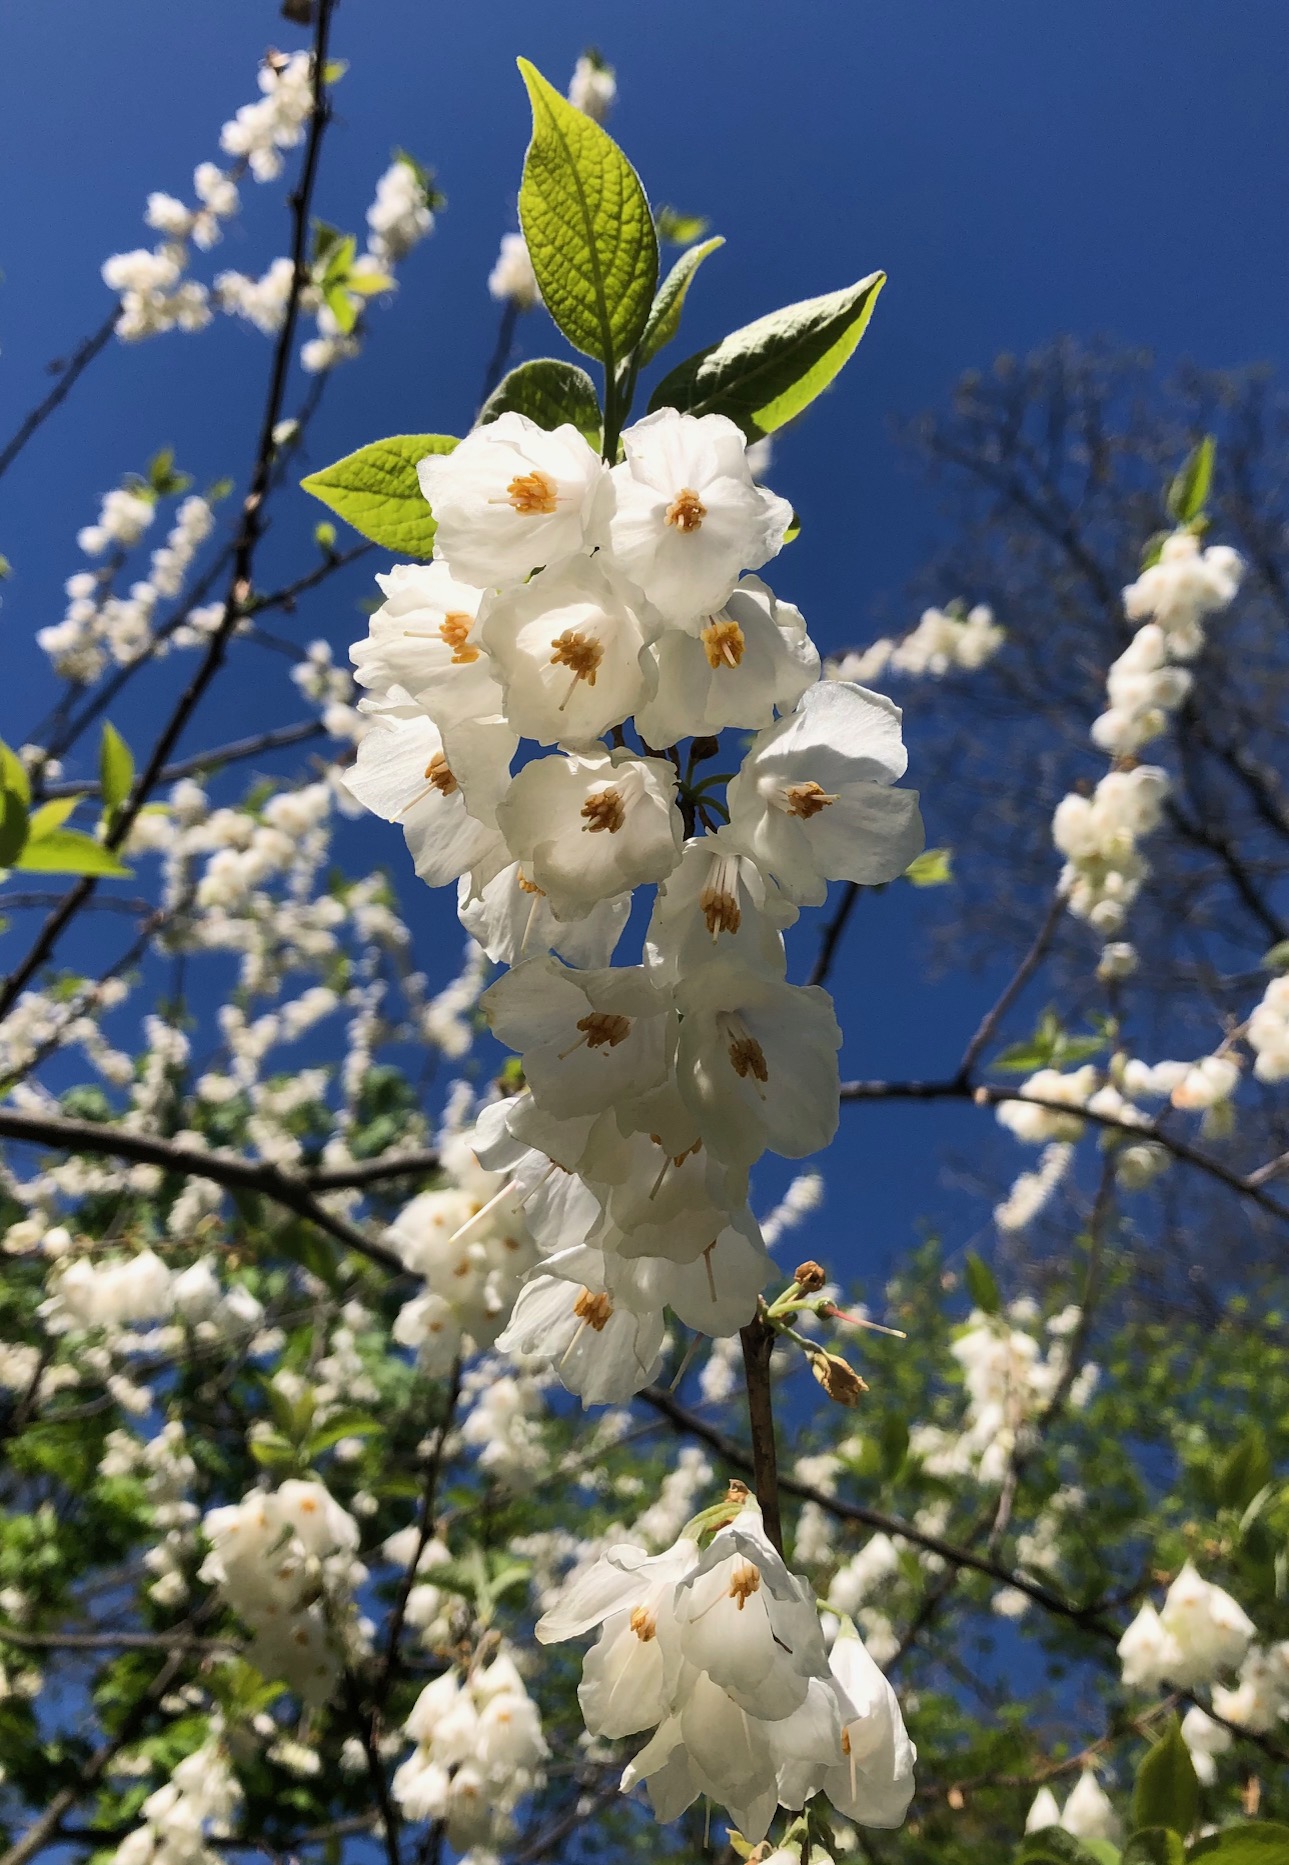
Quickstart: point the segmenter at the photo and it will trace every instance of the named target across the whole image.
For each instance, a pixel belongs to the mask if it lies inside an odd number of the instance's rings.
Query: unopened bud
[[[827,1279],[825,1269],[815,1260],[808,1260],[798,1266],[794,1272],[794,1280],[803,1293],[816,1293],[824,1287]]]
[[[816,1379],[831,1399],[847,1407],[855,1406],[868,1388],[861,1376],[841,1357],[819,1349],[809,1356],[811,1369]]]
[[[955,1811],[962,1811],[965,1805],[965,1797],[962,1788],[954,1784],[948,1791],[946,1798],[949,1808]]]
[[[749,1499],[750,1493],[748,1486],[738,1479],[731,1479],[728,1485],[726,1500],[729,1504],[741,1505]]]
[[[719,739],[714,736],[695,737],[691,743],[691,757],[695,763],[708,759],[716,755],[719,749]]]

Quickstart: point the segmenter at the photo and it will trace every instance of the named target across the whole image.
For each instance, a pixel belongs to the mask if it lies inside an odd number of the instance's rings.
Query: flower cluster
[[[853,651],[826,665],[826,677],[866,683],[886,673],[939,679],[952,670],[975,672],[996,657],[1006,637],[987,605],[977,604],[967,611],[964,605],[954,603],[944,610],[931,607],[924,611],[915,627],[898,641],[884,636],[862,651]]]
[[[1259,1080],[1271,1083],[1289,1078],[1289,976],[1277,976],[1269,982],[1262,998],[1248,1019],[1245,1032],[1247,1041],[1255,1054],[1254,1071]]]
[[[391,1792],[407,1819],[443,1821],[448,1843],[458,1855],[480,1848],[488,1855],[515,1835],[514,1813],[518,1803],[544,1783],[542,1764],[549,1751],[542,1733],[539,1713],[510,1654],[503,1648],[487,1664],[477,1663],[464,1673],[454,1667],[442,1673],[421,1692],[403,1730],[416,1746],[393,1775]]]
[[[420,482],[437,520],[436,561],[380,578],[386,600],[352,654],[370,724],[347,783],[360,802],[402,827],[419,874],[432,885],[457,881],[461,919],[492,959],[514,967],[481,1000],[494,1034],[522,1055],[528,1092],[485,1113],[474,1146],[483,1166],[508,1175],[498,1199],[519,1197],[546,1272],[523,1290],[502,1348],[554,1359],[566,1384],[589,1400],[619,1400],[648,1382],[663,1352],[665,1307],[707,1334],[728,1335],[750,1319],[769,1264],[747,1200],[749,1170],[766,1149],[797,1159],[826,1146],[837,1126],[839,1029],[826,992],[788,984],[782,930],[836,878],[877,884],[901,874],[923,843],[915,794],[894,787],[906,764],[897,708],[851,683],[824,681],[802,617],[751,574],[781,547],[791,510],[751,478],[741,433],[729,420],[662,409],[625,432],[623,463],[608,467],[571,425],[547,432],[515,412],[477,429],[452,452],[422,461]],[[637,887],[658,886],[641,965],[610,965]],[[722,802],[699,768],[727,727],[754,734]],[[521,738],[539,749],[512,775]]]
[[[1257,1630],[1235,1600],[1221,1588],[1204,1581],[1189,1560],[1169,1587],[1161,1610],[1145,1602],[1117,1645],[1125,1687],[1155,1690],[1164,1683],[1186,1690],[1235,1670],[1244,1658]]]
[[[145,1798],[140,1811],[144,1823],[128,1834],[114,1853],[114,1865],[216,1865],[223,1853],[207,1844],[207,1839],[227,1838],[231,1832],[230,1822],[244,1795],[232,1771],[217,1719],[212,1719],[211,1732],[204,1742],[175,1765],[168,1781]]]
[[[246,1656],[265,1676],[284,1679],[306,1703],[324,1703],[330,1695],[341,1663],[343,1634],[351,1628],[334,1622],[338,1614],[329,1610],[335,1601],[346,1602],[366,1572],[354,1558],[359,1538],[358,1525],[319,1482],[289,1479],[272,1492],[252,1491],[241,1503],[208,1510],[202,1525],[211,1547],[199,1577],[220,1589],[226,1602],[250,1628],[254,1636]]]
[[[1238,591],[1244,563],[1231,547],[1213,546],[1203,551],[1194,532],[1181,528],[1165,539],[1158,559],[1122,592],[1126,617],[1141,626],[1107,675],[1107,708],[1093,723],[1091,739],[1116,762],[1090,796],[1073,791],[1056,807],[1052,838],[1066,862],[1059,884],[1071,912],[1107,940],[1117,936],[1149,870],[1137,844],[1159,825],[1169,781],[1162,768],[1137,765],[1136,754],[1162,732],[1191,689],[1191,673],[1176,663],[1194,660],[1203,645],[1205,620],[1229,606]]]
[[[693,1526],[664,1552],[650,1557],[632,1545],[615,1546],[573,1580],[535,1628],[541,1642],[563,1641],[600,1626],[599,1640],[584,1661],[579,1698],[590,1734],[612,1740],[654,1732],[624,1772],[623,1790],[644,1781],[658,1820],[672,1821],[703,1793],[725,1806],[744,1838],[760,1843],[779,1805],[799,1811],[812,1796],[824,1792],[840,1814],[867,1827],[900,1826],[912,1794],[915,1756],[893,1692],[852,1628],[844,1624],[828,1654],[810,1586],[789,1571],[767,1538],[755,1502],[738,1499],[734,1513],[702,1549]]]

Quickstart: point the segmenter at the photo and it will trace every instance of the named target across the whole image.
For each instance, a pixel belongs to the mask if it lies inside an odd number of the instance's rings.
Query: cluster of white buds
[[[1195,659],[1203,645],[1205,619],[1229,606],[1238,590],[1244,562],[1231,547],[1215,546],[1202,550],[1195,532],[1183,527],[1165,539],[1158,559],[1122,592],[1127,619],[1140,625],[1125,652],[1112,664],[1107,677],[1107,709],[1093,722],[1092,741],[1116,761],[1090,797],[1073,791],[1059,803],[1053,819],[1053,841],[1067,860],[1059,883],[1072,915],[1087,922],[1105,939],[1115,940],[1149,870],[1137,844],[1158,826],[1168,789],[1168,775],[1158,767],[1136,765],[1136,753],[1162,732],[1191,689],[1191,674],[1180,663]],[[1119,975],[1112,961],[1105,975]]]
[[[1289,1640],[1283,1640],[1269,1646],[1251,1645],[1240,1663],[1236,1685],[1229,1687],[1215,1686],[1211,1693],[1212,1706],[1217,1715],[1243,1728],[1260,1733],[1270,1730],[1277,1721],[1289,1719]]]
[[[456,1854],[501,1847],[515,1834],[514,1811],[519,1802],[544,1784],[542,1764],[549,1751],[542,1733],[539,1713],[510,1654],[502,1648],[487,1664],[477,1662],[464,1673],[455,1668],[445,1671],[421,1692],[403,1730],[416,1746],[394,1774],[391,1792],[407,1819],[443,1821],[448,1843]]]
[[[536,1259],[518,1193],[508,1187],[505,1175],[483,1171],[461,1136],[450,1136],[441,1148],[447,1184],[417,1196],[399,1213],[386,1238],[409,1268],[423,1279],[426,1289],[403,1307],[394,1323],[394,1339],[415,1348],[427,1373],[443,1375],[458,1356],[491,1346],[508,1320],[523,1278]]]
[[[353,1591],[367,1576],[354,1554],[360,1537],[357,1524],[320,1482],[289,1479],[272,1492],[252,1491],[240,1503],[210,1510],[202,1520],[210,1551],[200,1570],[200,1578],[219,1588],[226,1602],[254,1633],[247,1659],[267,1677],[284,1679],[307,1704],[320,1704],[329,1698],[340,1664]]]
[[[1163,1607],[1158,1612],[1151,1602],[1144,1603],[1117,1645],[1126,1687],[1154,1690],[1166,1683],[1181,1690],[1208,1683],[1235,1670],[1243,1661],[1257,1630],[1238,1604],[1225,1590],[1203,1580],[1189,1560],[1167,1590]]]
[[[660,410],[625,432],[623,462],[610,468],[571,425],[549,432],[512,412],[420,464],[421,482],[437,522],[436,562],[394,568],[367,638],[351,650],[369,729],[346,781],[360,802],[402,827],[420,876],[432,885],[458,881],[461,919],[492,959],[514,967],[481,1000],[495,1035],[522,1054],[528,1092],[485,1111],[472,1144],[483,1167],[507,1175],[497,1198],[517,1200],[546,1263],[521,1295],[502,1349],[545,1356],[586,1400],[619,1401],[649,1381],[663,1353],[665,1307],[702,1332],[726,1336],[751,1319],[770,1265],[748,1203],[748,1171],[766,1149],[797,1159],[826,1146],[837,1127],[839,1029],[826,991],[788,984],[782,930],[835,879],[878,884],[899,876],[923,845],[916,794],[895,787],[907,764],[896,707],[852,683],[824,681],[801,615],[750,574],[781,547],[791,509],[752,479],[740,430],[726,418]],[[610,965],[637,887],[658,886],[641,965]],[[727,727],[754,734],[724,795],[700,767]],[[511,775],[521,738],[542,749]]]
[[[312,58],[304,51],[287,56],[270,52],[259,66],[258,79],[261,98],[238,109],[233,119],[223,126],[219,140],[224,153],[246,163],[257,181],[275,180],[282,170],[282,152],[299,144],[312,109]]]
[[[406,157],[400,155],[378,179],[374,200],[365,214],[369,230],[368,250],[380,263],[395,263],[406,257],[434,228],[434,215],[430,206],[428,188],[416,165]]]
[[[821,1792],[844,1817],[871,1828],[898,1828],[912,1796],[915,1750],[908,1738],[894,1693],[851,1626],[844,1623],[828,1653],[811,1587],[788,1569],[766,1536],[755,1501],[737,1495],[705,1549],[700,1546],[701,1517],[664,1553],[650,1556],[634,1545],[616,1545],[571,1582],[535,1628],[540,1642],[562,1641],[602,1627],[598,1641],[584,1661],[579,1699],[590,1734],[613,1740],[654,1732],[623,1774],[623,1791],[644,1781],[658,1820],[670,1822],[704,1793],[725,1807],[745,1840],[761,1842],[779,1805],[796,1811]]]
[[[930,1474],[945,1476],[973,1474],[985,1483],[1001,1483],[1017,1452],[1031,1443],[1033,1422],[1039,1419],[1066,1377],[1070,1357],[1065,1335],[1078,1323],[1078,1309],[1066,1310],[1047,1325],[1051,1337],[1046,1346],[1029,1329],[1038,1318],[1035,1305],[1024,1299],[999,1316],[973,1310],[950,1350],[962,1369],[967,1405],[962,1431],[956,1434],[931,1425],[916,1425],[910,1435],[910,1448]],[[1090,1398],[1100,1375],[1096,1366],[1090,1363],[1081,1368],[1071,1385],[1069,1401],[1074,1410],[1082,1409]]]
[[[862,651],[853,651],[825,665],[825,677],[866,683],[886,673],[939,679],[952,670],[977,671],[995,657],[1005,641],[1005,632],[987,605],[977,604],[967,611],[964,605],[952,604],[947,609],[927,608],[911,631],[899,640],[883,636]]]
[[[1246,1038],[1255,1055],[1254,1072],[1259,1080],[1270,1082],[1280,1081],[1289,1077],[1289,975],[1274,977],[1268,984],[1262,998],[1250,1016],[1246,1028]]]
[[[144,1823],[126,1836],[113,1854],[113,1865],[217,1865],[223,1854],[206,1841],[230,1836],[230,1822],[244,1795],[233,1773],[216,1718],[205,1741],[176,1765],[169,1780],[145,1799],[140,1810]]]

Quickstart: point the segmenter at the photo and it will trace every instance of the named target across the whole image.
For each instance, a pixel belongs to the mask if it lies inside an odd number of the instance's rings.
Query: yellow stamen
[[[619,792],[612,786],[591,793],[583,804],[580,813],[586,819],[584,832],[619,832],[625,819],[625,806]]]
[[[594,1293],[582,1287],[574,1304],[573,1312],[582,1321],[598,1333],[604,1329],[613,1313],[613,1302],[607,1293]]]
[[[556,483],[550,476],[539,469],[535,469],[528,473],[517,476],[509,482],[505,499],[492,499],[489,503],[509,503],[520,515],[549,515],[557,511],[558,493]]]
[[[802,820],[807,820],[838,800],[838,795],[825,793],[817,782],[809,782],[788,786],[784,793],[787,800],[787,813]]]
[[[724,665],[734,669],[740,665],[745,649],[745,636],[739,624],[732,618],[725,616],[714,620],[700,632],[709,666],[714,670]]]
[[[657,1627],[656,1616],[645,1607],[636,1607],[631,1614],[629,1622],[630,1628],[641,1642],[650,1642],[656,1637]]]
[[[742,1611],[748,1599],[759,1590],[761,1583],[759,1568],[748,1562],[742,1562],[734,1571],[729,1582],[728,1596],[736,1600],[738,1610]]]
[[[583,680],[592,688],[596,685],[597,673],[604,656],[603,647],[598,641],[574,630],[567,630],[554,640],[550,664],[568,666],[574,673],[569,689],[559,707],[561,712],[565,709],[579,682]]]
[[[700,528],[707,514],[706,509],[699,496],[693,489],[687,487],[681,489],[665,513],[665,522],[684,533],[690,533]]]
[[[758,1041],[750,1035],[731,1037],[728,1048],[729,1060],[737,1075],[743,1080],[750,1076],[758,1083],[763,1084],[768,1081],[768,1065],[762,1048]]]
[[[466,643],[474,619],[466,612],[448,612],[439,626],[439,634],[444,643],[452,649],[452,665],[470,664],[480,659],[480,649]]]

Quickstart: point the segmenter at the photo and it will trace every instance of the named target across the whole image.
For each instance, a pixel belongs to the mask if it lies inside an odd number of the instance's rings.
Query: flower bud
[[[854,1406],[868,1389],[866,1383],[842,1357],[820,1350],[809,1355],[811,1369],[816,1379],[831,1399],[847,1407]]]
[[[794,1272],[794,1280],[802,1293],[816,1293],[824,1287],[827,1279],[825,1269],[815,1260],[808,1260],[798,1266]]]

